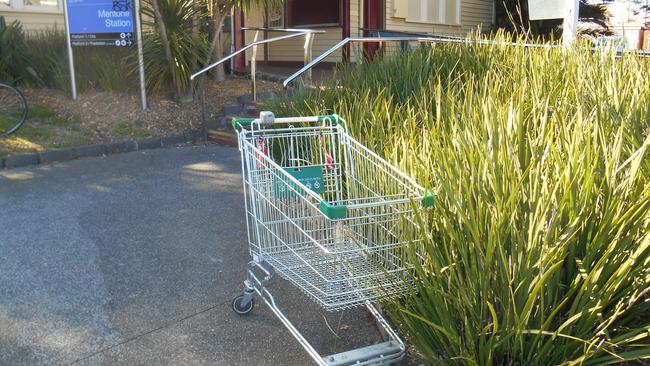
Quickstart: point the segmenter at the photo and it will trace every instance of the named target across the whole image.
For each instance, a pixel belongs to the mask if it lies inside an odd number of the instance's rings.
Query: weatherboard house
[[[359,37],[376,35],[378,30],[384,35],[428,34],[462,36],[477,29],[489,29],[494,21],[494,0],[285,0],[283,6],[276,10],[265,14],[263,10],[253,7],[247,14],[235,13],[232,24],[234,49],[240,48],[254,40],[255,32],[246,28],[304,28],[324,31],[314,36],[312,53],[314,57],[319,55],[347,37]],[[271,43],[259,48],[257,52],[257,60],[272,65],[280,65],[294,66],[304,62],[304,39],[298,37]],[[342,48],[326,59],[325,63],[334,63],[355,59],[355,54],[348,48]],[[235,68],[244,69],[251,55],[250,49],[245,59],[241,58],[235,64]],[[268,31],[257,36],[267,38],[283,35],[279,32]]]
[[[229,27],[229,38],[234,49],[240,48],[253,41],[255,32],[245,28],[307,28],[323,31],[314,36],[312,55],[317,56],[346,37],[371,36],[381,30],[385,34],[429,34],[462,36],[479,28],[489,29],[493,23],[495,0],[285,0],[283,6],[272,12],[266,13],[254,5],[247,14],[236,11]],[[5,17],[7,24],[17,19],[27,31],[41,30],[54,27],[65,28],[63,0],[0,0],[0,15]],[[257,59],[268,64],[288,65],[302,63],[304,59],[303,48],[304,40],[297,37],[268,44],[258,49]],[[113,7],[113,11],[108,11],[104,14],[92,14],[87,17],[105,17],[104,28],[117,33],[130,28],[131,17],[120,17],[120,10]],[[356,57],[344,48],[334,53],[326,62],[338,62],[350,60]],[[249,50],[246,58],[241,58],[234,63],[235,68],[244,69],[251,55]],[[267,30],[261,37],[269,38],[283,33]],[[76,1],[94,1],[90,0],[70,0],[71,4]]]

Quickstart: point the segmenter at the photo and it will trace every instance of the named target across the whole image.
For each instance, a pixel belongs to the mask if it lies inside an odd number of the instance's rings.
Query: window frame
[[[26,5],[24,0],[9,0],[9,6],[0,5],[0,11],[5,12],[35,13],[48,14],[63,14],[63,0],[57,0],[57,7],[38,5]]]
[[[343,6],[345,5],[345,1],[341,0],[338,0],[339,4],[339,14],[338,19],[340,20],[336,23],[319,23],[307,24],[295,25],[292,20],[291,8],[289,3],[296,0],[285,0],[283,12],[284,12],[284,25],[290,28],[336,28],[344,26],[344,21],[343,17],[344,11]]]
[[[440,25],[454,27],[462,27],[462,0],[456,0],[456,5],[455,18],[448,22],[445,18],[442,22],[440,19],[436,20],[428,20],[416,19],[407,15],[403,17],[394,15],[391,17],[396,18],[403,19],[405,23],[423,24]],[[393,5],[393,14],[397,13],[396,12],[396,4],[398,0],[394,0]],[[428,0],[419,0],[421,3]],[[408,3],[408,0],[401,0],[406,2]],[[438,0],[441,1],[447,1],[445,0]],[[408,4],[406,6],[408,10]]]

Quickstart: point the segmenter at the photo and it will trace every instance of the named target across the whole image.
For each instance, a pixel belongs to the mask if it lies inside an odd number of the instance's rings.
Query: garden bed
[[[418,221],[423,229],[408,233],[403,237],[417,240],[404,248],[404,258],[412,264],[418,293],[386,304],[391,320],[417,351],[412,352],[415,361],[430,365],[579,365],[640,364],[650,358],[650,113],[650,79],[646,78],[650,60],[628,55],[618,58],[611,52],[594,53],[588,45],[564,49],[524,48],[522,38],[517,46],[456,44],[427,46],[342,69],[329,87],[306,90],[269,102],[268,107],[278,115],[316,115],[332,110],[346,118],[352,135],[434,193],[434,204]]]
[[[206,86],[206,96],[203,108],[200,100],[183,103],[179,103],[163,95],[152,95],[148,97],[149,107],[145,112],[141,109],[139,95],[135,93],[97,92],[83,92],[75,102],[64,92],[46,89],[23,89],[30,108],[28,120],[17,133],[6,139],[0,140],[0,158],[8,155],[24,153],[41,152],[46,150],[107,142],[132,138],[159,137],[201,128],[204,119],[211,120],[220,117],[225,106],[237,104],[237,97],[250,92],[250,80],[242,77],[229,77],[225,82],[209,82]],[[277,91],[281,90],[281,84],[258,81],[258,92]]]

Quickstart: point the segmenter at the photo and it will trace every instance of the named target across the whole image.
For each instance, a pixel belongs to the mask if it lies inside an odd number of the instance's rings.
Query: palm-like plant
[[[156,90],[164,89],[168,85],[172,85],[175,97],[185,99],[192,98],[192,84],[189,79],[189,75],[200,66],[207,52],[207,37],[202,33],[193,32],[194,18],[200,12],[200,8],[195,6],[193,0],[147,0],[142,11],[146,18],[144,23],[157,31],[145,34],[143,44],[145,56],[145,66],[148,77],[147,83],[149,88]]]
[[[175,96],[184,99],[190,99],[192,95],[193,85],[189,78],[190,74],[210,62],[213,58],[222,58],[221,40],[223,24],[232,9],[237,8],[245,12],[249,10],[253,2],[263,9],[268,9],[281,4],[282,0],[147,0],[143,12],[150,21],[145,22],[157,31],[146,35],[144,43],[144,49],[146,57],[145,66],[149,74],[148,84],[151,89],[161,89],[170,83],[173,87]],[[212,31],[210,41],[197,22],[203,19],[210,22]],[[216,74],[222,79],[224,74],[223,65],[219,65]]]

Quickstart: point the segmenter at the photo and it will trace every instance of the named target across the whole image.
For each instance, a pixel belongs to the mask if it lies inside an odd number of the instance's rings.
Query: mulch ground
[[[236,97],[251,93],[250,79],[234,76],[222,82],[207,81],[204,102],[197,98],[193,101],[180,103],[164,95],[148,95],[149,108],[142,111],[138,92],[130,94],[109,92],[84,92],[79,95],[77,100],[72,100],[69,95],[61,91],[45,89],[29,89],[23,90],[30,108],[30,115],[24,126],[15,134],[9,138],[0,140],[0,157],[18,153],[40,152],[45,150],[98,143],[104,143],[127,138],[160,137],[200,128],[205,120],[214,119],[222,115],[224,106],[239,104]],[[282,90],[281,84],[262,81],[258,81],[257,89],[259,93]]]

